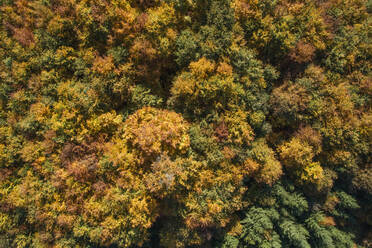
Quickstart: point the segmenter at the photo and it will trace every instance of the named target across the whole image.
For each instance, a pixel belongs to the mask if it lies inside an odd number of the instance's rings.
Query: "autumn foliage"
[[[165,247],[172,248],[201,247],[240,248],[245,247],[348,248],[372,246],[372,146],[371,1],[365,0],[123,0],[102,1],[60,0],[0,0],[0,247],[60,248],[77,247]]]

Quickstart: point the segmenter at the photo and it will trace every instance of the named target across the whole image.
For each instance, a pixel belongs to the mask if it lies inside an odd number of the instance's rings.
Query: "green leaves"
[[[246,218],[241,221],[243,228],[241,236],[242,241],[250,247],[280,247],[281,241],[276,239],[278,238],[278,234],[274,230],[274,225],[271,218],[272,214],[277,215],[277,213],[271,213],[261,208],[256,208],[252,207],[246,214]]]
[[[365,0],[207,0],[116,0],[112,1],[50,0],[2,0],[0,9],[0,247],[232,247],[236,248],[251,247],[354,247],[368,243],[371,223],[371,91],[371,1]]]

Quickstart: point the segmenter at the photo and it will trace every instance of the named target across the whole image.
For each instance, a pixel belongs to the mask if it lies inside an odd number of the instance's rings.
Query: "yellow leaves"
[[[204,228],[209,226],[211,221],[209,218],[204,217],[193,214],[191,215],[190,215],[186,218],[185,223],[187,226],[188,227],[192,229],[200,227],[202,227]]]
[[[165,37],[159,37],[159,48],[162,54],[166,55],[170,55],[171,47],[172,44],[171,43],[169,39]]]
[[[175,40],[177,37],[177,31],[171,28],[168,28],[166,32],[166,37],[171,40]]]
[[[234,192],[233,196],[233,191],[226,193],[229,199],[225,199],[224,196],[216,195],[214,190],[217,188],[211,188],[205,188],[203,192],[195,194],[191,192],[185,200],[186,208],[185,219],[185,223],[188,228],[193,229],[211,227],[224,227],[230,222],[233,212],[240,209],[243,205],[242,202],[242,196],[243,192]]]
[[[5,151],[5,146],[4,144],[0,144],[0,165],[2,166],[6,165],[4,164],[7,159],[7,155]]]
[[[333,164],[339,166],[347,166],[351,167],[355,164],[353,164],[354,160],[353,155],[348,151],[340,150],[336,150],[331,154],[329,154],[328,161]]]
[[[293,3],[291,4],[286,4],[286,5],[288,8],[288,12],[293,14],[297,14],[297,15],[302,13],[304,5],[304,3]]]
[[[97,117],[93,117],[93,118],[87,121],[86,125],[88,130],[86,131],[92,135],[95,135],[101,133],[106,133],[110,134],[114,132],[118,128],[121,123],[122,125],[122,117],[121,115],[117,115],[115,111],[111,111],[113,112],[108,112]]]
[[[258,29],[260,30],[258,30],[252,34],[252,38],[248,41],[252,44],[252,43],[259,48],[262,48],[270,42],[271,40],[272,39],[270,30]],[[263,24],[269,23],[269,22],[273,20],[267,16],[263,19],[262,20]]]
[[[247,172],[244,170],[246,169],[241,166],[226,162],[222,162],[220,166],[221,168],[215,172],[211,180],[211,185],[214,185],[231,184],[235,186],[228,189],[226,187],[226,191],[232,190],[236,190],[236,187],[241,187],[241,189],[245,190],[245,189],[242,185],[243,179]],[[213,174],[213,171],[210,172]]]
[[[212,225],[214,221],[213,218],[214,217],[210,212],[209,214],[210,209],[209,206],[213,206],[215,208],[219,208],[218,206],[214,205],[211,203],[201,204],[198,200],[194,194],[188,196],[188,198],[186,202],[186,205],[189,212],[185,220],[185,224],[190,228],[207,227]]]
[[[209,202],[208,205],[208,207],[210,214],[214,215],[219,213],[222,212],[222,208],[221,205],[220,205],[216,202]]]
[[[135,153],[133,154],[122,139],[118,138],[114,138],[111,143],[106,144],[105,149],[105,154],[113,164],[114,166],[118,166],[122,167],[126,169],[131,168],[131,165],[135,165],[141,162],[139,161],[141,160],[137,160],[137,154]]]
[[[281,177],[283,173],[282,171],[282,167],[279,161],[278,161],[274,158],[268,158],[266,162],[254,177],[256,181],[260,183],[264,183],[271,186],[272,185]]]
[[[46,118],[50,113],[51,112],[49,107],[44,104],[40,102],[38,102],[36,103],[31,105],[30,108],[30,113],[34,115],[32,116],[35,116],[36,120],[42,123],[46,121]]]
[[[250,33],[251,37],[246,41],[256,48],[261,49],[269,48],[273,53],[277,53],[282,56],[288,53],[288,50],[293,49],[297,42],[302,39],[310,45],[305,53],[309,53],[306,59],[302,59],[297,56],[299,61],[311,59],[313,50],[317,49],[322,50],[326,48],[326,42],[330,34],[326,31],[327,27],[323,18],[324,13],[318,8],[311,1],[294,3],[294,2],[279,1],[274,3],[269,7],[261,4],[256,1],[248,0],[235,0],[235,15],[238,21],[242,23]]]
[[[3,232],[8,231],[12,224],[11,220],[8,215],[4,214],[5,213],[0,213],[0,231]]]
[[[372,113],[364,113],[361,118],[359,128],[360,132],[364,137],[365,135],[367,139],[372,140]]]
[[[121,221],[114,218],[112,217],[114,216],[108,216],[101,224],[101,225],[103,228],[102,232],[101,237],[104,243],[108,242],[113,238],[112,236],[116,228],[116,230],[118,230],[122,224]]]
[[[15,243],[15,247],[20,248],[27,248],[28,246],[29,241],[26,235],[20,234],[18,234],[13,242],[14,245]],[[59,248],[61,247],[56,247]]]
[[[282,167],[279,161],[275,158],[273,150],[267,145],[265,139],[257,139],[252,145],[251,158],[246,160],[243,165],[248,170],[250,174],[257,182],[266,184],[271,185],[280,178],[283,173],[282,171]]]
[[[362,20],[368,17],[367,5],[365,1],[363,0],[331,0],[329,8],[333,8],[338,10],[337,17],[344,20],[347,24],[352,25],[350,24],[358,23]]]
[[[209,227],[223,227],[227,226],[231,219],[233,212],[242,208],[244,205],[242,197],[246,189],[243,184],[243,178],[246,173],[245,168],[241,166],[232,164],[228,162],[222,162],[218,169],[205,167],[198,168],[195,172],[194,179],[189,181],[194,183],[190,188],[191,190],[185,198],[180,198],[186,207],[185,218],[185,223],[188,228],[193,229]]]
[[[70,135],[74,135],[74,134],[77,130],[72,128],[70,125],[71,125],[73,121],[75,124],[79,123],[82,117],[82,116],[78,114],[78,111],[74,109],[70,109],[61,102],[57,102],[54,109],[55,112],[51,117],[49,120],[49,123],[52,130],[56,131],[63,130],[66,134]]]
[[[332,104],[333,109],[331,109],[332,113],[329,113],[330,117],[329,119],[333,119],[332,118],[335,114],[335,112],[337,112],[337,116],[341,116],[342,117],[342,121],[343,123],[347,123],[352,125],[356,124],[354,104],[351,98],[351,94],[350,92],[349,85],[345,83],[341,83],[335,87],[329,87],[327,91],[331,95],[332,99],[329,99],[335,104]]]
[[[302,66],[283,59],[289,56],[297,63],[310,63],[314,57],[325,64],[335,48],[339,54],[335,59],[354,68],[361,64],[360,74],[368,72],[368,62],[353,47],[367,51],[369,46],[362,44],[366,37],[350,36],[352,48],[337,50],[344,33],[366,31],[357,24],[349,28],[338,23],[338,38],[327,44],[327,34],[324,29],[323,10],[310,1],[278,1],[242,0],[226,1],[220,6],[213,1],[91,0],[64,0],[60,1],[36,1],[49,10],[44,18],[36,8],[27,15],[19,15],[16,8],[1,7],[5,16],[5,21],[17,26],[13,30],[5,24],[0,41],[1,70],[0,123],[10,131],[0,129],[0,168],[0,179],[4,179],[0,188],[1,204],[10,214],[0,213],[0,233],[21,231],[18,238],[19,243],[60,247],[92,245],[106,247],[146,245],[150,233],[161,240],[164,232],[168,247],[206,246],[225,237],[209,236],[228,233],[239,239],[243,228],[236,215],[246,204],[254,204],[259,188],[278,190],[273,185],[282,177],[282,163],[289,175],[282,181],[292,193],[292,181],[299,181],[328,187],[324,192],[338,190],[339,179],[332,184],[338,173],[351,171],[361,189],[367,185],[369,168],[364,168],[371,132],[371,116],[362,116],[369,104],[370,82],[367,75],[350,86],[337,82],[338,77],[349,81],[348,76],[331,73],[335,67],[331,63],[326,74],[320,67],[310,65],[303,74]],[[267,209],[290,200],[294,202],[288,213],[292,215],[302,203],[301,197],[293,198],[265,196],[256,203]],[[275,242],[282,236],[268,230],[258,235]],[[31,39],[30,30],[35,33],[36,49],[20,47]],[[17,208],[26,214],[26,224],[14,222],[19,214]],[[280,229],[275,211],[269,210],[269,219]],[[309,127],[293,129],[308,122],[325,136],[323,142],[320,134]],[[160,215],[162,234],[151,228]],[[344,4],[365,3],[361,0],[331,1]],[[332,208],[339,199],[327,199],[326,207]],[[275,154],[271,147],[279,144],[289,136],[288,142],[284,141]],[[36,25],[24,27],[22,16],[28,16],[25,21]],[[17,1],[33,7],[38,5],[26,0]],[[335,145],[328,145],[332,139],[344,138]],[[73,147],[69,153],[65,148],[70,140]],[[367,14],[354,13],[350,17],[354,19]],[[306,198],[315,196],[306,191],[311,187],[305,187]],[[164,106],[165,110],[141,106]],[[344,170],[329,170],[341,164]],[[247,198],[247,184],[253,188]],[[274,67],[283,72],[279,79]],[[267,102],[270,97],[275,99],[271,107]],[[329,83],[325,75],[336,80]],[[325,225],[334,226],[330,218]],[[293,83],[286,78],[299,78]],[[323,168],[318,160],[327,162]],[[321,51],[326,45],[331,51]],[[234,10],[236,19],[229,17]],[[184,116],[172,111],[182,111]],[[192,128],[187,120],[194,122]],[[233,10],[228,6],[233,1]],[[274,66],[265,66],[262,61]],[[41,237],[46,233],[52,237]],[[294,47],[293,54],[287,54]],[[97,148],[83,148],[91,145]]]
[[[59,96],[66,98],[68,98],[71,94],[72,96],[73,97],[78,97],[78,96],[75,92],[71,91],[72,83],[71,81],[66,81],[64,82],[59,84],[57,88],[57,92]],[[57,108],[59,110],[63,110],[65,105],[63,103],[59,102],[58,101],[56,109]],[[73,96],[72,93],[75,93]]]
[[[173,86],[171,89],[171,91],[172,95],[176,96],[183,95],[191,95],[195,92],[196,88],[197,82],[193,80],[190,74],[183,74],[176,78],[176,80],[173,84]]]
[[[235,17],[239,18],[237,19],[242,19],[250,17],[258,18],[262,18],[263,17],[262,14],[263,14],[259,9],[258,5],[259,1],[257,0],[235,0],[233,3],[234,8],[235,12]]]
[[[190,72],[195,76],[197,80],[204,80],[211,76],[214,71],[216,66],[214,62],[206,59],[205,57],[202,58],[195,62],[191,62],[189,66]]]
[[[78,57],[83,59],[84,60],[86,64],[93,64],[95,60],[96,56],[95,51],[93,48],[87,48],[85,49],[84,49],[77,51],[77,55]]]
[[[241,221],[236,221],[236,222],[229,231],[228,234],[229,235],[234,236],[238,236],[236,237],[240,236],[243,230],[243,225],[239,222]]]
[[[221,151],[225,158],[225,159],[229,159],[228,160],[233,158],[236,154],[232,149],[227,146],[224,146],[223,150]]]
[[[304,166],[310,162],[314,156],[312,148],[306,143],[301,142],[301,140],[297,138],[293,138],[288,142],[279,147],[279,149],[280,155],[285,165],[289,167],[293,167]]]
[[[250,123],[254,126],[252,127],[260,127],[265,120],[266,116],[265,115],[262,111],[258,111],[251,113],[249,116]]]
[[[251,175],[257,171],[261,167],[260,164],[259,164],[253,160],[249,158],[250,159],[245,160],[243,164],[243,166],[246,171],[247,175]]]
[[[156,206],[155,204],[156,204],[154,200],[150,198],[145,196],[146,197],[137,197],[131,200],[130,206],[129,208],[129,212],[133,217],[130,222],[133,228],[150,228],[153,222],[156,218],[158,216],[154,215],[151,215],[151,214],[153,210]]]
[[[7,164],[8,159],[9,160],[7,152],[7,145],[6,147],[7,141],[7,136],[9,136],[11,131],[11,129],[7,127],[0,127],[0,167],[6,167],[10,165],[11,164]]]
[[[9,194],[7,200],[17,207],[25,207],[37,200],[37,195],[35,191],[38,183],[37,178],[32,174],[33,173],[28,171],[26,176],[21,184],[16,185],[13,189]]]
[[[159,35],[166,30],[166,28],[175,23],[176,23],[175,18],[175,10],[172,5],[165,3],[167,2],[161,2],[161,5],[157,7],[149,9],[148,12],[148,21],[146,24],[146,28],[149,32],[154,34]]]
[[[234,104],[239,98],[238,94],[241,89],[239,85],[234,82],[234,79],[231,66],[226,61],[218,64],[203,57],[197,61],[190,63],[188,70],[180,74],[175,80],[171,89],[172,96],[169,100],[170,104],[182,107],[183,109],[187,108],[194,112],[197,115],[204,110],[206,104],[212,106],[214,109],[223,111],[227,109],[230,104]]]
[[[12,69],[12,74],[16,80],[21,80],[25,79],[25,78],[27,74],[27,63],[25,62],[16,62],[16,61],[12,63],[12,66],[11,71]]]
[[[64,21],[60,16],[56,15],[49,21],[49,23],[47,29],[49,33],[53,34],[57,36],[61,36],[64,34],[60,31],[63,30],[64,23],[62,22]]]
[[[247,120],[248,115],[246,111],[242,111],[240,108],[239,110],[232,112],[233,111],[229,112],[226,111],[224,116],[223,119],[227,126],[229,135],[228,136],[230,141],[234,143],[242,145],[243,144],[249,144],[253,141],[254,137],[254,133],[252,129],[248,123]]]
[[[130,116],[128,118],[125,123],[123,137],[129,145],[141,151],[148,156],[160,155],[162,153],[167,153],[171,154],[178,153],[185,153],[189,146],[190,141],[187,132],[189,125],[182,117],[176,113],[165,110],[161,110],[150,107],[146,107],[139,110]]]
[[[38,158],[40,150],[40,145],[32,142],[27,142],[23,147],[20,153],[22,154],[20,154],[22,158],[25,162],[33,162]]]
[[[323,179],[324,178],[323,169],[320,165],[320,163],[318,162],[313,162],[308,165],[309,166],[304,167],[304,168],[300,176],[302,181],[316,183]]]
[[[309,126],[304,126],[306,127],[301,127],[295,135],[298,138],[303,141],[307,142],[312,147],[314,154],[318,154],[321,152],[322,148],[322,137],[319,132],[313,129]]]
[[[280,156],[285,166],[290,169],[290,173],[299,177],[301,183],[308,182],[312,183],[319,184],[324,177],[323,169],[319,163],[320,162],[313,162],[313,157],[315,156],[315,152],[320,152],[316,150],[305,141],[299,138],[295,137],[290,140],[279,147]],[[302,137],[305,138],[306,136]]]
[[[75,58],[75,56],[73,56],[74,52],[74,49],[72,47],[60,46],[56,51],[55,55],[55,59],[58,61],[65,61],[63,60],[69,61],[73,61]]]
[[[100,222],[109,211],[109,209],[105,208],[105,207],[102,203],[98,201],[93,201],[95,200],[91,198],[90,200],[85,203],[84,208],[83,217],[90,220],[90,222]]]
[[[195,191],[201,193],[204,187],[209,187],[213,184],[214,174],[211,170],[203,170],[198,173],[198,175],[199,179],[195,185]]]

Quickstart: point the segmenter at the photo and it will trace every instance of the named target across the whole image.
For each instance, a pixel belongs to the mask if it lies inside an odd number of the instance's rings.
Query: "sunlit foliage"
[[[372,148],[371,0],[119,0],[106,1],[94,0],[0,0],[0,247],[60,248],[77,247],[191,247],[242,247],[302,247],[337,248],[372,247]]]

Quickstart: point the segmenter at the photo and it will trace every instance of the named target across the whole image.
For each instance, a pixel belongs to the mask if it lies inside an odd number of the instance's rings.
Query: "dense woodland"
[[[0,247],[60,248],[77,247],[153,247],[280,248],[340,248],[372,247],[372,113],[371,108],[372,0],[52,0],[0,0]]]

